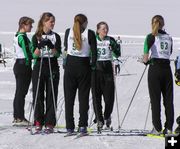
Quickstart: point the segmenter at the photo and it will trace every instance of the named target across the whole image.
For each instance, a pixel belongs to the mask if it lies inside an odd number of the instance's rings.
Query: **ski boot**
[[[111,122],[111,117],[109,117],[109,118],[105,120],[106,128],[104,129],[108,129],[112,131],[114,130],[112,129],[114,128],[110,127],[112,120]]]
[[[178,126],[175,130],[176,135],[177,134],[180,134],[180,125],[178,125]]]
[[[81,137],[89,135],[87,131],[87,127],[79,127],[79,132],[76,137],[76,139]]]
[[[67,134],[63,137],[73,136],[77,134],[78,133],[74,132],[74,129],[68,128],[67,130]]]
[[[100,134],[102,133],[102,129],[104,124],[102,123],[104,122],[98,121],[97,124],[97,133]]]
[[[171,130],[167,128],[166,127],[163,131],[163,135],[166,136],[164,135],[168,135],[172,134],[172,130]]]
[[[158,136],[162,135],[162,131],[159,131],[154,128],[153,128],[150,133],[151,135]]]
[[[46,125],[46,128],[44,129],[44,133],[47,134],[53,133],[54,131],[54,126],[52,125]]]

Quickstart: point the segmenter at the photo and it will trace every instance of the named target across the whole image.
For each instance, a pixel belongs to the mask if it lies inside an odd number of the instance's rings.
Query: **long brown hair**
[[[82,28],[83,30],[86,28],[83,28],[83,24],[87,22],[87,17],[83,14],[79,14],[75,16],[74,19],[73,34],[74,32],[74,40],[76,48],[76,49],[80,50],[82,45],[82,41],[81,36]]]
[[[23,26],[24,25],[26,25],[34,23],[34,20],[32,18],[25,16],[24,16],[19,19],[19,23],[17,24],[19,24],[18,33],[20,30]]]
[[[152,27],[152,35],[156,36],[158,34],[158,30],[163,28],[164,24],[164,18],[160,15],[155,15],[152,19],[152,23],[151,21]]]
[[[46,13],[43,13],[41,17],[40,18],[40,19],[38,23],[37,29],[35,34],[37,35],[35,36],[39,39],[37,40],[41,39],[43,32],[43,23],[49,21],[51,16],[52,17],[55,19],[55,17],[52,13],[48,12],[44,12]]]

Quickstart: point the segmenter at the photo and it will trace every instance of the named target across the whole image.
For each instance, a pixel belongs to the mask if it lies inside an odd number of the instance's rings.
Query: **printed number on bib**
[[[168,43],[166,42],[161,42],[160,45],[162,50],[167,50],[168,48]]]
[[[100,47],[98,50],[98,56],[102,55],[106,55],[106,49],[104,48],[101,49]]]

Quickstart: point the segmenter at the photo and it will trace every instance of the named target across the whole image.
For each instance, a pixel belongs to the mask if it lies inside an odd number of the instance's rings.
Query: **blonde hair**
[[[24,26],[22,25],[26,25],[34,23],[34,20],[32,18],[25,16],[24,16],[20,18],[19,21],[18,25],[19,25],[18,31],[20,31],[20,29]]]
[[[86,21],[87,23],[87,17],[83,14],[79,14],[74,17],[74,22],[73,29],[74,39],[75,45],[77,50],[80,50],[82,45],[82,43],[81,34],[82,30],[86,29],[82,27],[84,26],[83,25]]]
[[[152,27],[152,35],[156,36],[158,34],[158,30],[163,28],[164,24],[164,18],[160,15],[155,15],[152,19],[152,23],[151,21]]]
[[[44,12],[46,13],[43,13],[41,17],[40,18],[40,19],[38,23],[37,29],[35,35],[36,33],[36,37],[38,38],[39,41],[41,37],[42,37],[43,31],[43,23],[49,21],[52,16],[55,20],[55,18],[53,14],[49,12]]]

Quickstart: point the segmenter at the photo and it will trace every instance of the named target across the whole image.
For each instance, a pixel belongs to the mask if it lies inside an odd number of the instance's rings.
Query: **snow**
[[[30,132],[23,128],[18,128],[12,127],[13,113],[13,109],[12,109],[15,87],[15,80],[13,74],[13,66],[14,62],[13,59],[7,59],[6,68],[0,63],[0,139],[0,149],[47,149],[51,148],[55,149],[64,148],[71,149],[75,148],[82,149],[127,149],[156,149],[163,149],[165,145],[165,140],[139,136],[134,136],[130,137],[124,136],[125,137],[111,136],[88,136],[78,139],[74,140],[73,137],[64,138],[63,134],[37,135],[30,135]],[[138,46],[132,46],[122,45],[123,50],[123,54],[121,58],[123,62],[121,66],[121,71],[120,75],[116,77],[116,83],[118,102],[119,111],[120,117],[120,123],[121,123],[139,80],[145,67],[142,63],[137,62],[138,56],[141,56],[142,52],[142,45]],[[123,129],[144,129],[145,125],[145,121],[147,113],[149,102],[149,98],[147,84],[147,69],[139,87],[126,118],[122,126]],[[63,70],[60,66],[60,72],[61,76],[60,81],[58,101],[58,107],[57,116],[61,115],[58,121],[58,126],[65,126],[64,111],[63,88]],[[179,88],[174,84],[174,91],[175,119],[180,112],[179,107],[180,102],[177,98],[180,96],[178,92]],[[30,109],[32,98],[31,86],[28,93],[26,97],[26,102],[25,109],[27,119],[29,116]],[[116,101],[114,107],[112,118],[112,125],[115,130],[118,126],[117,109]],[[75,117],[76,125],[77,127],[78,116],[79,118],[78,109],[78,101],[76,98],[75,107]],[[151,118],[151,109],[147,121],[146,129],[150,130],[152,129]],[[89,124],[93,113],[92,106],[92,101],[90,96]],[[164,109],[162,105],[162,120],[164,123]],[[172,69],[174,72],[174,66],[172,61]],[[174,124],[174,128],[178,125]]]
[[[123,48],[121,59],[123,63],[121,66],[121,74],[116,79],[116,83],[120,121],[121,123],[128,106],[132,98],[134,92],[145,66],[136,60],[142,55],[144,36],[151,31],[150,24],[152,16],[156,14],[161,14],[164,16],[166,25],[165,28],[174,38],[180,36],[176,29],[180,26],[176,16],[179,11],[180,0],[171,1],[157,0],[146,1],[142,0],[136,0],[132,2],[132,0],[116,0],[112,1],[104,0],[92,0],[84,2],[84,0],[78,0],[74,1],[66,0],[50,0],[52,1],[44,0],[1,0],[0,10],[1,9],[0,17],[1,17],[0,42],[7,53],[6,57],[12,57],[13,50],[12,45],[13,34],[17,29],[17,23],[19,18],[24,15],[30,16],[35,19],[33,31],[35,31],[40,15],[44,12],[50,11],[55,15],[56,19],[55,31],[63,33],[67,27],[72,26],[73,18],[77,13],[83,13],[87,15],[89,22],[88,26],[95,31],[96,25],[99,21],[107,21],[110,28],[110,34],[122,34]],[[165,144],[165,140],[146,137],[141,137],[135,136],[131,137],[127,136],[122,137],[112,136],[88,136],[74,140],[73,137],[66,138],[61,134],[40,135],[32,136],[25,128],[16,128],[12,127],[13,113],[13,101],[15,89],[15,79],[13,73],[13,67],[14,61],[12,58],[8,58],[6,63],[7,67],[6,68],[0,63],[0,145],[0,149],[69,149],[140,149],[164,149]],[[149,102],[149,97],[147,85],[147,69],[139,87],[126,118],[122,126],[123,129],[144,129]],[[58,121],[58,125],[65,126],[64,110],[63,87],[63,70],[60,66],[60,80],[58,100],[58,109],[57,113]],[[174,97],[175,119],[180,113],[180,102],[179,98],[180,96],[179,87],[174,84]],[[28,118],[32,101],[32,97],[31,86],[30,86],[25,105],[26,118]],[[118,126],[117,111],[116,102],[115,103],[112,118],[112,124],[115,130]],[[171,59],[174,59],[177,54],[180,47],[180,43],[178,38],[175,38],[174,51]],[[78,110],[78,101],[76,98],[74,114],[75,114],[76,126],[79,117]],[[150,130],[152,129],[151,110],[150,111],[147,122],[146,129]],[[89,124],[93,113],[91,97],[90,95]],[[164,109],[162,105],[162,122],[164,122]],[[172,60],[171,64],[173,73],[174,73],[174,65]],[[178,124],[174,122],[174,130]],[[7,34],[1,34],[3,32],[7,32]],[[125,35],[133,35],[133,37],[127,36]]]

